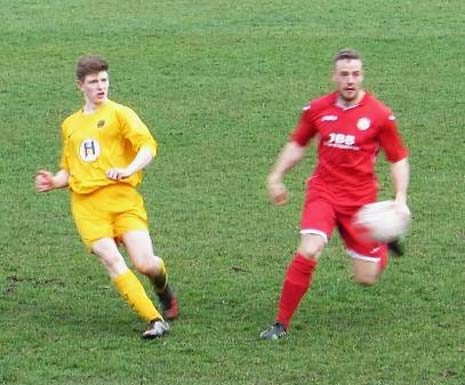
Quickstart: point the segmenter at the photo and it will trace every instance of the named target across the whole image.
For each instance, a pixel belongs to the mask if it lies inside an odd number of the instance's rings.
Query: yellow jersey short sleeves
[[[90,248],[95,241],[104,238],[120,239],[127,232],[133,230],[144,230],[148,229],[147,216],[142,197],[135,188],[142,180],[142,170],[121,181],[114,181],[104,175],[110,168],[125,168],[131,163],[141,148],[148,147],[155,156],[157,149],[157,144],[150,132],[134,111],[129,108],[108,100],[92,114],[83,114],[81,110],[68,117],[62,124],[62,153],[60,167],[69,173],[69,187],[71,191],[71,210],[79,233],[86,246]]]
[[[83,114],[81,110],[68,117],[62,124],[62,153],[60,168],[67,170],[69,174],[69,187],[74,193],[87,194],[101,187],[116,183],[120,184],[125,183],[134,187],[142,181],[142,170],[128,178],[118,182],[109,179],[104,175],[109,168],[124,168],[128,166],[141,148],[148,147],[154,156],[157,151],[157,143],[148,129],[135,112],[129,108],[109,100],[100,106],[97,111],[92,114]]]

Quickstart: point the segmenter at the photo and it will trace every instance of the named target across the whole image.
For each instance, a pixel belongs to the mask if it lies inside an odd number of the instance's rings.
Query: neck
[[[93,103],[87,100],[86,101],[82,110],[83,113],[86,114],[91,114],[97,111],[101,105],[102,106],[104,103],[105,102],[99,103]]]
[[[350,100],[348,100],[342,97],[341,94],[337,95],[336,105],[342,108],[347,108],[352,107],[358,105],[366,93],[364,90],[360,90],[356,97]]]

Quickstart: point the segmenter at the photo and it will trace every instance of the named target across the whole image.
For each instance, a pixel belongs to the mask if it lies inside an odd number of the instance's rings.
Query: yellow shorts
[[[102,238],[113,238],[117,240],[121,240],[122,235],[131,230],[146,230],[148,227],[147,214],[144,206],[143,199],[139,192],[131,186],[123,183],[119,183],[102,187],[92,193],[86,194],[79,194],[71,191],[71,211],[79,233],[86,246],[90,248],[94,242]]]

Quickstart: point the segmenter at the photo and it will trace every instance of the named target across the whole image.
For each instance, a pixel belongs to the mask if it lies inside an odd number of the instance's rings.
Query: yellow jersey
[[[142,181],[142,171],[139,171],[128,178],[118,181],[111,180],[104,175],[109,168],[126,168],[133,160],[140,149],[147,146],[155,157],[157,150],[157,143],[146,126],[134,111],[127,107],[109,100],[104,103],[92,114],[85,114],[80,110],[66,118],[62,125],[62,154],[59,168],[66,170],[69,174],[69,186],[72,191],[81,194],[87,194],[103,186],[118,183],[125,183],[134,187]]]

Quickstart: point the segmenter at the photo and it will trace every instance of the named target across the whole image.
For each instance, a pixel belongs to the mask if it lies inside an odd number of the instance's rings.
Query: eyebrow
[[[99,80],[108,80],[108,76],[104,76],[106,77],[103,77],[99,79],[100,78],[95,78],[91,80],[88,81],[91,82],[95,82]]]

